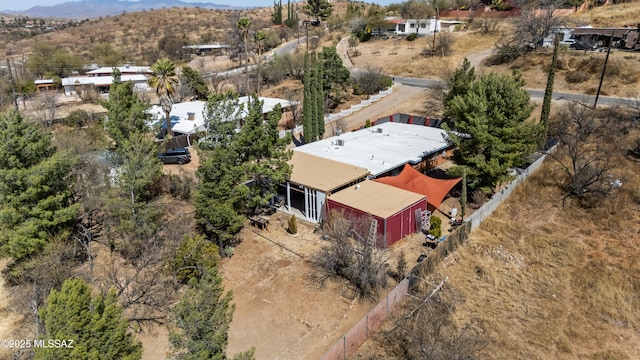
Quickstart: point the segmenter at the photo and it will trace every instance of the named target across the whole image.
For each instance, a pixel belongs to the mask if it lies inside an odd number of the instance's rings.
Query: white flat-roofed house
[[[172,131],[177,134],[190,134],[207,130],[204,117],[204,111],[207,103],[203,101],[191,101],[187,102],[173,104],[170,115],[172,124]],[[282,99],[261,97],[259,98],[263,103],[263,114],[265,117],[272,112],[277,104],[281,105],[283,113],[290,111],[290,107],[298,103]],[[239,97],[240,115],[239,119],[229,119],[229,121],[235,121],[237,130],[243,125],[243,120],[248,113],[247,107],[248,97]],[[165,113],[159,105],[153,105],[148,111],[152,116],[152,123],[161,122],[161,126],[164,127]]]
[[[91,90],[101,93],[108,93],[110,87],[113,83],[114,79],[112,75],[106,76],[79,76],[64,78],[62,80],[62,85],[64,89],[65,95],[81,95],[81,93]],[[135,88],[139,90],[149,90],[148,82],[147,76],[140,74],[135,75],[121,75],[121,81],[124,82],[129,81],[133,82]]]
[[[111,76],[115,67],[120,71],[121,75],[144,75],[148,77],[152,74],[151,68],[148,66],[143,66],[123,65],[125,66],[113,67],[102,67],[86,72],[86,76]]]
[[[441,129],[432,127],[391,122],[382,124],[309,143],[295,148],[293,152],[301,152],[368,169],[374,178],[385,175],[397,175],[406,163],[426,169],[433,168],[451,154],[453,146],[445,140],[446,132]]]

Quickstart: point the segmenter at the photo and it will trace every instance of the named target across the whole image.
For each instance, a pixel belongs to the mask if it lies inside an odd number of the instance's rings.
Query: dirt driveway
[[[225,288],[233,291],[236,310],[230,327],[228,352],[230,356],[255,346],[257,359],[317,359],[374,305],[360,302],[340,295],[341,284],[329,283],[323,290],[311,285],[306,280],[311,268],[308,261],[311,254],[323,242],[310,224],[298,222],[299,234],[295,237],[288,235],[285,230],[288,216],[281,213],[273,214],[267,231],[248,226],[240,233],[244,240],[236,249],[233,257],[223,260],[222,271]]]

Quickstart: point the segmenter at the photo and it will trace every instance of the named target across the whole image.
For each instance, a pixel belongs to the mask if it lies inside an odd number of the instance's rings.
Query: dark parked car
[[[164,153],[158,155],[158,158],[165,164],[178,164],[182,165],[191,161],[190,151],[186,148],[174,148],[168,150]]]
[[[581,50],[596,50],[597,48],[597,46],[582,42],[576,41],[576,42],[570,45],[569,44],[570,49]]]

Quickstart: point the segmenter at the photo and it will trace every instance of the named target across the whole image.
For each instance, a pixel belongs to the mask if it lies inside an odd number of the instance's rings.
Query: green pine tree
[[[196,212],[196,220],[201,230],[209,240],[215,243],[219,248],[221,255],[227,255],[229,249],[235,244],[235,235],[242,229],[244,218],[241,214],[243,202],[247,195],[247,188],[238,184],[243,177],[241,164],[239,164],[238,155],[231,146],[218,146],[206,151],[200,150],[200,156],[201,162],[197,172],[199,183],[198,187],[193,194]]]
[[[182,66],[182,78],[185,84],[191,88],[193,92],[193,94],[197,100],[207,100],[210,91],[202,75],[192,68],[188,66]]]
[[[316,20],[325,20],[332,14],[333,7],[328,0],[307,0],[307,4],[305,4],[304,9],[305,14],[312,16],[316,18]]]
[[[231,91],[224,93],[212,93],[207,100],[203,114],[210,142],[205,143],[209,146],[213,146],[226,143],[235,132],[236,124],[237,120],[241,118],[242,108],[240,104],[238,94]]]
[[[228,332],[235,307],[232,303],[232,293],[224,291],[221,277],[218,275],[217,268],[213,267],[206,270],[203,277],[198,281],[194,278],[190,283],[190,287],[183,296],[181,301],[174,306],[170,315],[172,327],[169,337],[172,347],[172,358],[184,360],[227,360],[226,354],[228,343]],[[236,356],[237,359],[253,359],[254,349]]]
[[[325,95],[335,99],[339,97],[341,93],[345,91],[350,82],[351,76],[350,72],[343,64],[342,60],[338,54],[335,47],[324,47],[321,54],[322,63],[323,85]]]
[[[46,332],[45,339],[73,340],[73,348],[34,348],[35,360],[78,359],[122,359],[131,360],[140,359],[142,355],[142,349],[141,345],[128,330],[128,322],[122,318],[122,307],[118,305],[115,291],[109,291],[105,298],[101,295],[92,297],[90,288],[82,279],[77,278],[64,281],[61,290],[52,289],[47,301],[47,305],[39,309],[39,317]]]
[[[128,138],[134,133],[144,133],[147,128],[146,122],[150,116],[146,111],[150,105],[142,100],[136,94],[132,81],[122,82],[119,70],[116,68],[113,73],[114,81],[110,88],[109,99],[101,102],[102,106],[107,109],[106,124],[107,130],[109,135],[116,144],[117,149],[123,140]]]
[[[5,115],[0,113],[0,187],[0,255],[17,260],[25,259],[43,250],[50,241],[58,235],[63,236],[72,230],[79,210],[79,205],[74,202],[72,187],[75,180],[70,174],[78,160],[70,154],[57,152],[51,144],[51,135],[42,131],[36,123],[29,122],[17,111]]]
[[[460,94],[449,100],[447,112],[454,122],[455,133],[445,123],[448,137],[456,147],[454,158],[456,164],[466,167],[471,188],[478,188],[487,193],[491,193],[497,185],[510,179],[509,169],[524,165],[526,157],[536,149],[539,137],[540,126],[529,120],[534,107],[530,102],[529,96],[524,89],[525,82],[517,72],[512,76],[492,74],[482,76],[472,83],[466,93]],[[460,173],[459,168],[452,168],[452,172]]]
[[[246,204],[246,208],[250,210],[265,205],[276,194],[278,185],[290,178],[291,168],[287,161],[291,158],[291,153],[285,148],[290,142],[289,138],[279,138],[278,123],[282,115],[280,104],[276,105],[265,122],[263,116],[263,103],[256,95],[251,102],[248,115],[245,119],[245,123],[240,131],[234,139],[232,146],[238,155],[243,168],[244,180],[251,184],[248,189],[248,196]]]
[[[449,103],[457,96],[466,94],[469,90],[471,86],[476,79],[475,68],[471,66],[471,63],[465,58],[461,67],[457,68],[448,83],[448,91],[443,98],[443,102],[445,110],[445,116],[449,118],[452,116],[446,112],[449,107]]]

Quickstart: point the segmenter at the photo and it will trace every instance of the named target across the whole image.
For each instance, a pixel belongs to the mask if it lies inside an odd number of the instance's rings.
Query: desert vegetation
[[[632,359],[639,356],[638,319],[640,206],[638,160],[640,156],[639,109],[636,103],[611,109],[580,102],[549,104],[549,122],[539,123],[524,88],[545,86],[552,52],[547,49],[525,49],[522,40],[536,41],[556,20],[522,16],[517,22],[471,18],[467,32],[422,37],[378,39],[366,28],[384,24],[384,15],[431,16],[437,4],[414,1],[388,7],[309,0],[302,12],[328,29],[292,26],[292,8],[284,18],[282,6],[238,12],[183,8],[134,13],[70,24],[62,31],[17,36],[0,45],[7,56],[26,55],[26,62],[7,61],[18,77],[0,81],[0,139],[0,255],[8,260],[3,276],[11,290],[9,310],[23,315],[19,336],[76,337],[83,346],[66,355],[140,359],[143,349],[134,334],[159,326],[167,328],[172,358],[227,358],[228,336],[234,312],[233,294],[224,290],[222,271],[242,242],[246,217],[259,213],[290,175],[288,138],[278,138],[280,108],[264,119],[257,94],[273,94],[303,103],[292,110],[289,126],[302,125],[308,142],[324,137],[324,113],[346,102],[352,93],[366,97],[392,84],[391,74],[447,80],[431,90],[427,103],[448,121],[449,139],[458,146],[451,172],[464,176],[461,206],[481,205],[512,177],[512,169],[527,165],[531,154],[549,138],[556,147],[538,174],[531,176],[466,242],[427,271],[416,267],[418,281],[404,307],[356,354],[356,359],[467,358],[555,358]],[[201,161],[194,174],[165,175],[157,156],[161,145],[147,127],[149,99],[115,73],[108,100],[89,92],[81,100],[99,105],[106,117],[84,110],[66,111],[48,94],[38,95],[37,110],[28,113],[11,110],[37,91],[27,82],[49,76],[57,82],[91,62],[109,66],[131,63],[154,64],[152,84],[167,115],[167,132],[172,133],[168,115],[173,101],[205,100],[206,137],[197,148]],[[321,229],[327,241],[304,255],[278,245],[298,257],[308,256],[300,282],[322,290],[338,284],[364,303],[377,301],[392,281],[401,282],[412,267],[403,252],[393,256],[374,247],[379,239],[368,237],[372,219],[348,219],[333,213]],[[606,54],[557,49],[555,89],[594,94]],[[182,46],[202,42],[230,42],[228,67],[257,65],[249,74],[222,79],[204,75]],[[600,94],[632,96],[638,85],[637,54],[612,52]],[[299,51],[263,61],[261,54],[302,32],[311,37],[306,54]],[[236,133],[224,120],[237,116],[238,95],[251,96],[244,127]],[[350,59],[364,71],[352,79],[335,47],[343,37],[349,37]],[[299,239],[313,230],[292,216],[282,229]],[[495,47],[509,58],[485,63],[477,54]],[[58,358],[60,353],[27,350],[16,353],[20,358]],[[626,23],[635,9],[625,4],[611,9]],[[594,24],[614,24],[600,10],[589,14]],[[439,238],[444,229],[435,217],[429,233]],[[250,345],[239,350],[238,360],[256,356]],[[99,341],[85,335],[100,333]],[[315,324],[300,320],[310,330]]]

